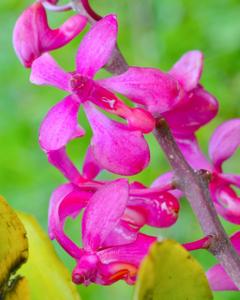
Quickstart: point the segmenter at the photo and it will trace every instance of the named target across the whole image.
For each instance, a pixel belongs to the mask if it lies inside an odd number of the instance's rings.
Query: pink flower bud
[[[33,61],[45,52],[53,50],[61,47],[65,45],[72,40],[75,36],[79,34],[85,26],[87,22],[86,18],[82,16],[78,15],[74,16],[70,18],[61,26],[57,29],[53,29],[49,28],[48,24],[47,15],[44,7],[42,3],[37,2],[32,5],[26,9],[18,19],[14,28],[13,35],[13,45],[17,55],[19,59],[24,66],[28,68],[32,65]],[[55,4],[58,1],[54,0],[48,2]]]

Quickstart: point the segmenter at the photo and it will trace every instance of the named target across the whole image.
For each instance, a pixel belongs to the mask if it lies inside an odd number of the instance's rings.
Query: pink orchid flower
[[[190,51],[182,56],[169,72],[169,74],[175,81],[176,90],[174,95],[174,89],[169,87],[174,85],[173,81],[163,79],[164,84],[155,85],[156,81],[154,77],[159,71],[154,69],[130,67],[128,71],[120,75],[102,80],[100,81],[105,87],[117,92],[121,93],[137,103],[143,104],[147,109],[155,115],[161,115],[166,119],[179,146],[182,152],[190,155],[189,160],[192,166],[197,169],[200,167],[207,169],[210,165],[204,157],[199,157],[200,150],[194,134],[197,130],[215,117],[218,111],[218,101],[199,84],[203,68],[203,54],[199,51]],[[160,92],[155,91],[156,86]]]
[[[169,193],[164,191],[164,188],[147,188],[138,183],[134,183],[129,185],[126,179],[120,179],[109,183],[91,182],[78,186],[71,184],[66,184],[59,187],[53,194],[51,198],[49,212],[49,233],[51,238],[57,240],[60,244],[76,261],[77,265],[73,272],[73,281],[78,284],[83,282],[86,286],[91,282],[102,284],[110,284],[120,279],[123,279],[130,284],[135,281],[137,269],[142,259],[147,252],[148,248],[155,238],[139,233],[139,229],[146,224],[157,227],[168,227],[176,223],[179,206],[177,199]],[[82,224],[83,249],[76,245],[64,232],[64,223],[67,217],[77,217],[83,208],[84,210]],[[87,163],[84,169],[91,167],[86,159]]]
[[[227,160],[235,153],[238,148],[240,144],[240,119],[232,119],[222,124],[216,129],[211,138],[209,145],[209,153],[212,163],[212,179],[210,185],[210,189],[212,196],[214,202],[219,214],[223,216],[227,220],[231,222],[236,224],[240,224],[240,198],[232,187],[240,188],[240,176],[233,174],[227,174],[223,173],[222,164]]]
[[[186,158],[193,168],[198,169],[205,169],[211,173],[211,181],[209,186],[212,198],[219,214],[231,223],[240,224],[240,198],[232,187],[239,188],[240,186],[240,176],[233,174],[224,174],[222,167],[223,163],[231,157],[237,150],[240,144],[240,119],[234,119],[223,123],[216,129],[211,138],[209,145],[209,154],[211,162],[208,161],[201,151],[196,140],[196,138],[188,143],[185,140],[185,145],[180,146]],[[170,183],[171,178],[169,178],[168,184]],[[159,184],[158,180],[155,184]]]
[[[129,67],[128,71],[120,75],[114,76],[113,77],[99,80],[101,85],[115,92],[121,93],[130,99],[134,102],[147,108],[147,110],[153,114],[153,115],[158,116],[164,112],[171,110],[175,105],[182,102],[183,94],[183,90],[177,80],[172,76],[157,69],[152,68],[136,67]]]
[[[209,269],[206,274],[211,288],[214,291],[237,291],[239,290],[220,264],[216,264],[216,265]],[[239,255],[240,255],[240,232],[236,232],[230,239],[230,240],[233,246]]]
[[[141,133],[147,133],[153,130],[155,123],[154,119],[150,113],[140,108],[131,108],[127,106],[118,98],[112,93],[101,86],[99,81],[92,80],[97,71],[105,65],[111,55],[116,42],[117,30],[117,21],[115,15],[109,15],[104,18],[95,24],[83,39],[78,50],[76,58],[76,71],[71,73],[67,73],[60,68],[49,54],[45,54],[33,62],[32,68],[31,81],[36,84],[49,84],[69,92],[71,95],[64,99],[50,110],[42,124],[40,131],[40,143],[45,152],[49,153],[64,148],[68,141],[72,139],[83,135],[84,133],[77,123],[77,116],[80,105],[82,104],[89,120],[93,132],[92,147],[92,151],[96,159],[101,167],[118,174],[123,175],[132,175],[137,173],[144,169],[148,164],[150,156],[148,146]],[[108,112],[115,114],[127,120],[128,124],[118,123],[107,118],[93,107],[89,102],[91,102]]]
[[[36,2],[26,9],[18,19],[14,28],[13,35],[13,43],[16,54],[23,65],[28,68],[32,65],[33,61],[44,53],[64,46],[68,43],[82,31],[87,23],[86,17],[80,15],[72,16],[58,29],[53,29],[49,28],[46,11],[42,3]],[[51,3],[55,3],[57,1],[51,1]]]
[[[184,100],[173,108],[173,109],[163,114],[169,125],[179,147],[188,160],[192,167],[196,169],[209,169],[210,167],[209,163],[203,155],[200,156],[201,151],[200,151],[198,143],[194,133],[201,127],[213,119],[216,115],[218,111],[218,103],[216,99],[199,84],[203,68],[203,54],[199,51],[190,51],[183,55],[172,68],[169,72],[180,84],[184,90]]]
[[[217,101],[212,95],[205,91],[199,83],[203,67],[203,54],[199,51],[190,51],[183,55],[180,59],[167,74],[155,69],[135,67],[130,67],[126,73],[106,79],[100,80],[105,87],[117,92],[121,93],[137,103],[144,105],[147,109],[155,115],[164,115],[174,133],[177,135],[191,134],[210,120],[216,115],[218,108]]]

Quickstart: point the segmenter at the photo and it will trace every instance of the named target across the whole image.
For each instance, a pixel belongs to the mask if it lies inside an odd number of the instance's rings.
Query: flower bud
[[[16,53],[19,59],[24,66],[28,68],[32,65],[33,61],[45,52],[53,50],[61,47],[65,45],[72,40],[75,36],[79,34],[85,26],[87,21],[85,17],[78,15],[72,17],[67,20],[60,28],[52,30],[48,25],[48,23],[46,11],[42,3],[38,2],[32,5],[26,9],[18,19],[14,28],[13,35],[13,45]],[[54,4],[58,1],[51,1],[52,4]]]

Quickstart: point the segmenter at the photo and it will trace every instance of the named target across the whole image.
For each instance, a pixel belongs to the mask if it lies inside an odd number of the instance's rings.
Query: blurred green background
[[[119,45],[129,64],[134,65],[157,67],[167,71],[172,65],[186,50],[199,49],[203,51],[205,56],[205,64],[202,81],[206,88],[216,96],[220,103],[220,111],[217,118],[204,128],[199,131],[198,135],[202,147],[206,153],[209,138],[215,127],[226,119],[239,117],[240,109],[240,34],[240,0],[203,0],[199,1],[185,0],[123,0],[119,1],[101,0],[90,1],[98,12],[103,15],[112,12],[117,13],[119,18]],[[29,84],[29,70],[24,69],[17,60],[12,47],[12,29],[17,18],[22,11],[32,1],[6,0],[0,0],[0,7],[0,69],[0,92],[1,96],[0,107],[0,192],[14,208],[33,214],[47,231],[47,215],[48,203],[51,192],[60,184],[65,182],[64,178],[52,167],[48,163],[38,144],[38,129],[42,119],[51,106],[64,97],[64,93],[50,87],[39,87]],[[180,216],[176,225],[169,229],[153,231],[159,236],[169,237],[181,242],[186,242],[201,237],[201,231],[187,203],[183,199]],[[132,299],[133,288],[128,286],[124,283],[119,283],[109,287],[93,286],[79,288],[82,299],[89,300]],[[161,151],[152,137],[148,137],[151,148],[152,161],[150,166],[143,172],[134,178],[149,184],[159,175],[169,169]],[[84,116],[80,113],[79,120],[88,132],[87,136],[80,140],[72,142],[68,148],[70,154],[80,168],[83,156],[90,138],[90,132]],[[54,55],[68,71],[74,69],[74,56],[82,36],[80,35],[66,47],[55,52]],[[215,259],[205,252],[193,253],[201,262],[205,269],[215,263]],[[226,169],[232,172],[240,172],[239,157],[237,153],[234,158],[225,165]],[[80,222],[68,222],[67,226],[75,240],[80,238]],[[49,14],[52,26],[57,26],[72,13],[56,14]],[[239,294],[232,292],[215,293],[215,299],[231,300],[240,298]],[[55,244],[57,250],[70,271],[75,263]],[[223,222],[229,234],[240,228]],[[103,174],[103,178],[111,178],[110,174]],[[150,232],[150,228],[146,228],[146,232]]]

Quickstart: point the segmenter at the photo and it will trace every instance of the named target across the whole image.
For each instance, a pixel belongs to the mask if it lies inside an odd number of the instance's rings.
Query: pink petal
[[[44,49],[46,49],[45,51],[53,50],[62,47],[67,44],[79,34],[85,27],[87,23],[87,18],[83,16],[79,15],[75,15],[75,16],[70,17],[64,24],[60,26],[60,28],[53,30],[49,30],[48,35],[46,35],[42,36],[42,41]]]
[[[240,255],[240,232],[237,232],[233,234],[230,239],[232,244],[233,244],[233,246],[239,255]]]
[[[86,154],[83,165],[83,173],[84,177],[90,180],[94,179],[99,173],[101,170],[101,168],[96,161],[94,155],[93,156],[93,151],[91,146],[89,146],[89,147]]]
[[[215,117],[218,111],[218,103],[216,99],[210,94],[200,87],[198,87],[191,92],[187,94],[187,100],[180,104],[172,110],[163,114],[175,136],[182,136],[191,134],[207,123]]]
[[[171,194],[167,192],[163,192],[153,198],[141,197],[131,197],[128,203],[128,207],[127,211],[124,216],[124,219],[133,224],[139,225],[140,227],[146,224],[151,226],[160,228],[169,227],[173,225],[177,221],[179,209],[179,203],[177,199]],[[139,222],[139,217],[143,219],[143,223]]]
[[[174,179],[174,174],[171,170],[171,172],[168,172],[160,176],[152,183],[151,187],[163,186],[168,185],[173,183]]]
[[[82,251],[73,241],[68,238],[64,232],[64,223],[66,218],[70,217],[74,218],[80,213],[81,209],[85,207],[92,193],[80,191],[77,187],[72,184],[64,184],[56,189],[53,193],[50,200],[49,213],[49,234],[52,239],[56,239],[59,243],[69,254],[75,258],[81,257]]]
[[[85,180],[68,156],[65,148],[60,148],[62,149],[46,152],[47,156],[50,163],[56,167],[70,182],[75,184],[77,185]]]
[[[139,131],[130,131],[126,125],[110,120],[94,108],[93,106],[88,103],[84,103],[84,107],[93,132],[93,136],[91,144],[94,156],[99,165],[111,172],[122,175],[133,175],[138,173],[144,169],[148,164],[150,155],[148,145]]]
[[[213,266],[212,268],[208,270],[206,274],[210,287],[213,291],[237,291],[238,289],[231,279],[227,274],[221,265],[218,264],[218,265]]]
[[[189,91],[195,88],[197,85],[200,79],[203,67],[203,55],[200,51],[194,50],[196,51],[190,51],[184,54],[177,62],[168,73],[178,80],[184,88],[185,91]]]
[[[213,134],[210,141],[209,146],[209,154],[212,161],[216,170],[220,171],[223,162],[232,156],[239,146],[240,142],[240,119],[232,119],[232,120],[225,122],[218,127]]]
[[[144,257],[148,252],[150,245],[157,239],[154,237],[139,233],[137,240],[134,242],[126,245],[118,246],[103,250],[98,252],[98,255],[102,263],[107,264],[113,263],[114,262],[120,262],[135,265],[137,268]]]
[[[211,171],[212,170],[212,166],[211,165],[205,157],[200,148],[197,140],[195,136],[193,135],[188,136],[190,137],[184,138],[180,138],[176,137],[175,139],[177,143],[177,144],[185,158],[191,166],[193,168],[197,170],[202,169]]]
[[[133,242],[136,240],[138,233],[137,229],[133,228],[126,222],[122,220],[119,221],[119,222],[113,229],[109,234],[102,245],[103,248],[105,248],[122,245],[128,244]]]
[[[174,173],[171,171],[159,176],[152,184],[151,187],[155,188],[165,186],[173,183],[174,181]],[[177,190],[172,190],[170,193],[176,197],[178,199],[180,199],[182,195],[182,193],[181,191],[176,189]]]
[[[30,79],[31,82],[37,85],[50,85],[66,91],[71,92],[71,90],[69,86],[70,78],[71,80],[71,75],[67,73],[62,69],[60,67],[51,56],[47,53],[45,53],[40,57],[33,62],[32,67]]]
[[[211,289],[215,291],[228,291],[226,290],[233,291],[237,291],[238,289],[231,279],[220,264],[217,264],[208,270],[206,274],[210,285]],[[234,247],[237,251],[240,256],[240,232],[236,232],[230,239]]]
[[[39,35],[41,31],[42,34],[48,30],[47,17],[45,9],[41,3],[35,3],[27,8],[18,19],[14,28],[13,35],[13,45],[16,53],[18,57],[22,64],[26,67],[31,67],[32,62],[38,57],[42,54],[42,49],[41,40],[39,40]]]
[[[14,48],[18,57],[22,64],[26,67],[30,67],[35,59],[45,52],[59,48],[65,45],[70,42],[73,38],[81,32],[85,26],[87,22],[87,18],[79,15],[70,18],[58,29],[53,30],[49,28],[48,24],[47,15],[43,4],[38,2],[34,4],[27,8],[19,18],[16,23],[13,33],[13,42]]]
[[[56,150],[60,149],[66,145],[70,140],[84,135],[84,130],[79,127],[77,119],[80,103],[74,100],[73,96],[68,96],[58,103],[53,107],[51,109],[46,116],[41,126],[40,130],[39,141],[42,148],[46,151]]]
[[[233,174],[219,173],[218,176],[219,176],[223,179],[229,183],[233,185],[235,185],[235,186],[240,188],[240,175]]]
[[[156,238],[142,234],[139,234],[136,241],[127,245],[109,248],[98,253],[100,260],[98,267],[98,275],[95,280],[96,283],[107,285],[111,284],[119,280],[123,279],[129,284],[134,284],[136,280],[138,268],[142,260],[147,253],[151,244],[156,240]]]
[[[85,36],[82,41],[78,50],[77,56],[76,58],[77,72],[84,76],[93,77],[97,71],[105,65],[108,61],[111,55],[116,42],[118,27],[116,16],[112,15],[108,15],[97,22]]]
[[[158,114],[169,110],[181,100],[182,96],[182,91],[177,81],[171,76],[160,71],[156,69],[136,67],[130,67],[126,72],[120,75],[98,81],[101,85],[114,91],[122,94],[129,98],[133,101],[137,103],[145,105],[151,113]]]
[[[118,223],[125,209],[128,199],[128,194],[129,190],[128,183],[126,179],[120,179],[107,184],[106,184],[97,191],[90,200],[88,205],[84,213],[82,223],[82,231],[84,248],[88,251],[95,251],[102,246],[109,234]]]
[[[210,185],[210,189],[212,197],[214,201],[214,203],[219,214],[228,221],[235,224],[240,224],[240,197],[238,197],[236,193],[231,187],[227,185],[219,186],[216,182],[212,182]]]

